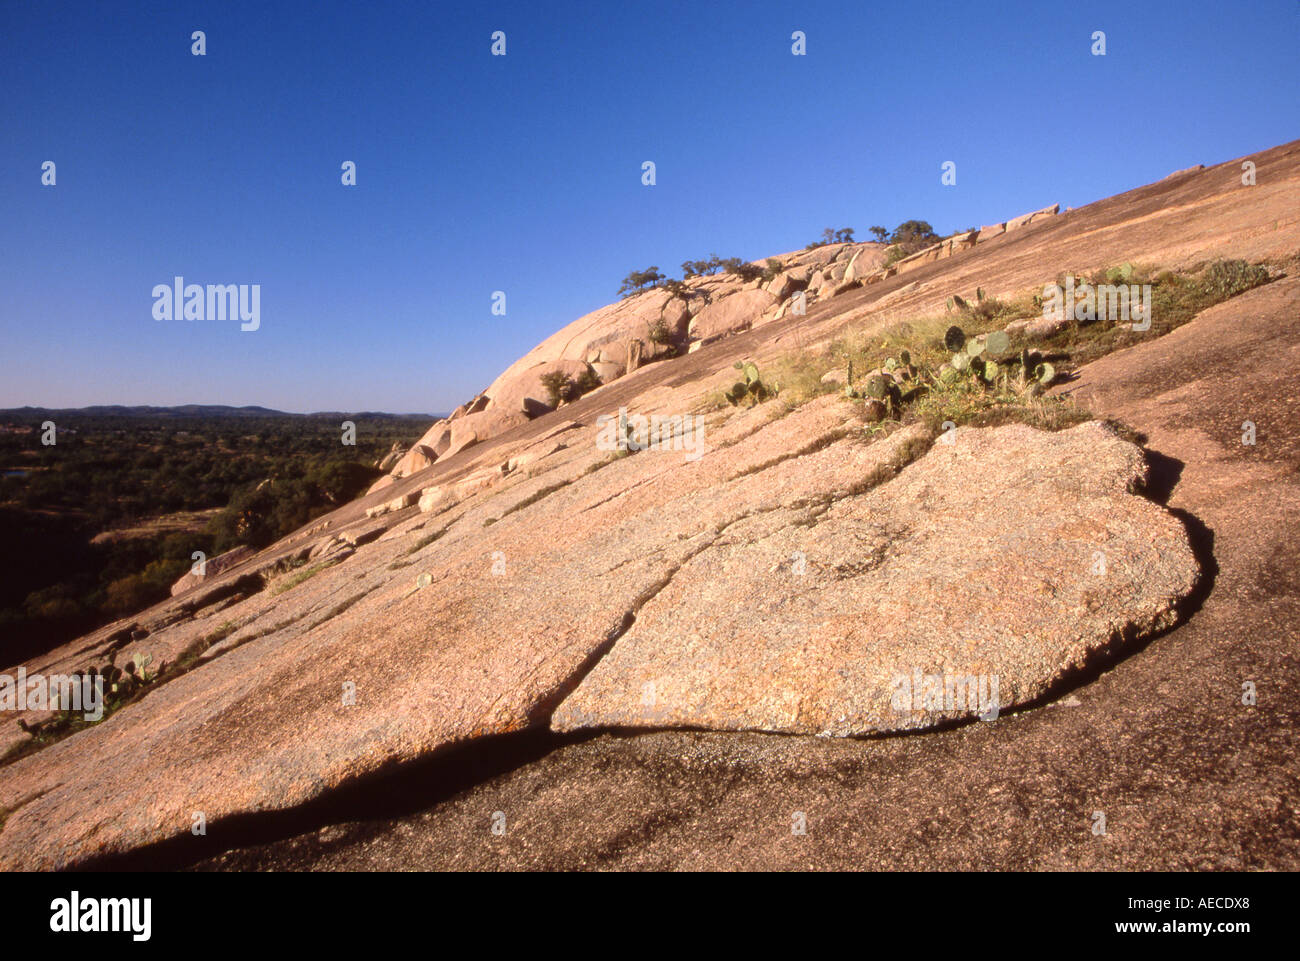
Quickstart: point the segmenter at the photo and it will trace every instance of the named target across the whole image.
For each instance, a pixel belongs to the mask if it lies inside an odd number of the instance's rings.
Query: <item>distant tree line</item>
[[[171,584],[189,569],[194,550],[211,557],[244,543],[260,548],[364,492],[380,473],[373,465],[397,442],[409,446],[427,427],[427,417],[357,417],[357,446],[343,446],[339,418],[294,415],[185,417],[154,415],[98,416],[60,425],[57,443],[47,448],[39,442],[41,414],[26,419],[11,413],[0,427],[0,469],[13,476],[0,476],[0,659],[7,666],[168,597]],[[169,513],[220,509],[202,531],[148,533],[149,522]],[[139,524],[145,533],[91,542],[97,534]]]

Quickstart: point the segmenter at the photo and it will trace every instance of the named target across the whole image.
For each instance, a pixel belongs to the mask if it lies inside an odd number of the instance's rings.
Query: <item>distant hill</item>
[[[0,409],[0,418],[30,418],[36,416],[122,417],[128,416],[179,417],[264,417],[269,416],[315,418],[346,416],[350,417],[429,420],[447,416],[447,414],[325,411],[302,414],[286,412],[259,406],[197,405],[183,405],[167,407],[153,406],[96,405],[87,407],[54,409],[39,407]]]

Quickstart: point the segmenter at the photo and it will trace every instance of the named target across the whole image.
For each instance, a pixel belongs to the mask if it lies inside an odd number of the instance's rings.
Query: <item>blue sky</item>
[[[289,410],[446,411],[485,387],[505,366],[562,325],[614,299],[624,274],[653,264],[678,275],[680,262],[714,253],[753,259],[803,246],[826,226],[866,228],[921,217],[943,234],[1058,202],[1074,207],[1159,178],[1179,167],[1226,160],[1300,137],[1300,5],[1294,2],[1071,3],[1055,11],[1046,3],[524,3],[0,2],[0,407],[202,403],[257,404]],[[247,333],[230,321],[154,321],[151,290],[178,275],[195,284],[261,283],[261,329]],[[506,32],[507,56],[490,56],[492,31]],[[1106,31],[1107,56],[1090,55],[1092,31]],[[957,186],[940,185],[940,164],[957,163]],[[192,31],[206,31],[207,56],[190,54]],[[57,163],[57,186],[40,185],[43,161]],[[492,291],[507,292],[507,316],[491,314]],[[357,163],[357,186],[339,183],[344,160]],[[792,31],[806,32],[807,56],[791,55]],[[657,185],[641,185],[642,161],[657,164]]]

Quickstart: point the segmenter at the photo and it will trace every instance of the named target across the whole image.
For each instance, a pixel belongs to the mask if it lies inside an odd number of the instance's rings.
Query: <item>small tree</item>
[[[823,230],[821,239],[808,244],[805,249],[814,249],[818,247],[836,243],[842,243],[851,242],[853,238],[854,232],[854,228],[845,228],[837,230],[829,227]]]
[[[619,294],[624,297],[640,292],[650,287],[656,286],[668,279],[659,270],[658,266],[653,266],[643,271],[632,271],[625,277],[619,290]]]
[[[570,377],[561,371],[552,371],[541,376],[540,381],[548,396],[548,404],[553,408],[558,408],[562,402],[568,401],[573,394],[574,384]]]
[[[920,250],[937,242],[941,239],[934,231],[932,227],[928,222],[919,220],[910,220],[898,225],[890,239],[891,243],[903,245],[907,253],[912,253]]]
[[[760,278],[764,275],[764,269],[734,257],[721,262],[728,272],[737,276],[744,282],[748,282]]]
[[[889,235],[889,231],[882,226],[874,226],[868,229],[876,238],[877,242],[885,242]]]

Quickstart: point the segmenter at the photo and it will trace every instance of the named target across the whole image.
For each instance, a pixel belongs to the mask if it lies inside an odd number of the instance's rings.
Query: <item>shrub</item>
[[[649,326],[648,333],[648,339],[653,343],[661,345],[666,345],[673,342],[673,338],[672,333],[664,320],[661,318],[653,324]]]
[[[708,259],[687,261],[682,264],[683,270],[686,277],[705,276],[715,274],[729,262],[722,259],[714,252]]]
[[[1209,266],[1202,281],[1202,285],[1206,292],[1225,299],[1268,282],[1269,276],[1267,269],[1260,265],[1252,265],[1243,260],[1217,260]]]
[[[540,381],[547,393],[549,406],[556,408],[560,406],[562,402],[569,400],[574,388],[574,383],[568,375],[560,371],[554,371],[542,375]]]
[[[569,400],[574,400],[602,385],[592,369],[588,366],[584,368],[573,383],[572,391]]]
[[[904,256],[912,254],[932,245],[942,239],[934,231],[932,227],[928,222],[920,220],[908,220],[898,226],[890,238],[890,242],[901,246],[904,251]]]
[[[818,247],[836,243],[844,243],[853,242],[854,228],[845,228],[838,230],[829,227],[824,229],[820,240],[814,241],[807,245],[805,249],[814,249]]]
[[[722,262],[728,273],[738,276],[743,283],[764,277],[764,269],[752,264],[733,257]]]
[[[627,297],[668,280],[659,270],[658,266],[653,266],[643,271],[631,271],[624,279],[618,292],[621,297]]]

